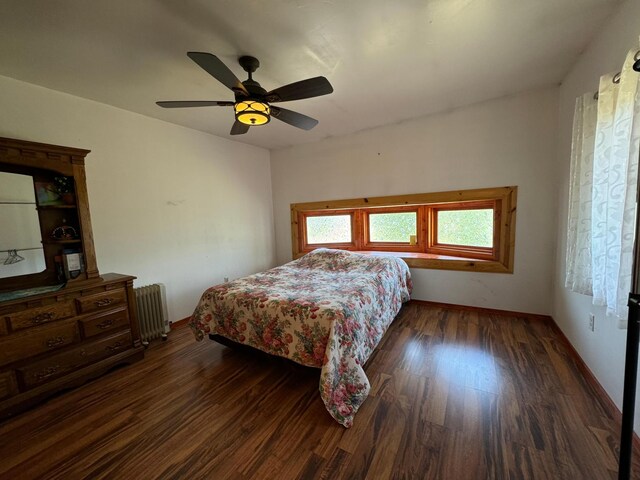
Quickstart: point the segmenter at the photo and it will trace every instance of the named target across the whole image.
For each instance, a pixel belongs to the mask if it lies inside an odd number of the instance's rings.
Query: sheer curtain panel
[[[575,292],[593,296],[593,304],[606,306],[607,315],[618,317],[623,325],[628,313],[627,302],[631,287],[640,133],[640,75],[632,69],[638,51],[634,49],[628,53],[621,73],[602,75],[597,95],[587,94],[577,99],[574,117],[566,259],[567,268],[565,286]]]
[[[569,197],[568,235],[566,257],[566,273],[565,286],[575,292],[592,296],[591,234],[593,166],[593,159],[597,113],[597,100],[593,94],[586,94],[576,99],[573,128],[571,171],[571,179]]]

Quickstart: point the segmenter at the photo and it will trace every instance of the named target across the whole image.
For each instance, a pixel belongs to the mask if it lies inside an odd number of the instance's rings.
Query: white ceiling
[[[277,148],[344,134],[560,82],[618,0],[176,0],[0,0],[0,74],[181,125],[266,148]],[[309,77],[325,75],[334,87],[333,95],[279,104],[318,119],[320,124],[308,133],[275,120],[263,127],[253,127],[247,135],[232,137],[228,134],[234,119],[232,107],[163,110],[155,105],[156,100],[233,100],[232,93],[185,56],[187,51],[211,52],[221,58],[242,81],[247,77],[236,61],[240,55],[255,55],[262,64],[253,77],[268,90]]]

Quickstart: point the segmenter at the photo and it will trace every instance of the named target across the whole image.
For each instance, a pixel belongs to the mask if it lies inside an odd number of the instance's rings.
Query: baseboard
[[[422,304],[435,307],[461,310],[472,311],[486,314],[515,316],[545,322],[552,328],[567,349],[576,366],[587,382],[595,395],[606,412],[620,425],[622,417],[621,412],[606,391],[598,381],[582,358],[552,317],[548,315],[534,314],[503,310],[461,305],[411,299],[410,303]],[[640,451],[640,438],[636,432],[634,432],[633,441],[633,451]]]
[[[185,318],[170,323],[170,329],[173,330],[184,326],[187,324],[191,317],[185,317]]]
[[[552,317],[548,317],[550,325],[557,334],[569,352],[574,362],[585,379],[599,398],[601,405],[618,424],[621,424],[622,414],[614,402],[596,378],[577,351]],[[640,438],[634,430],[633,439],[633,450],[637,452],[640,448]]]
[[[499,315],[523,317],[531,320],[548,321],[552,318],[547,315],[528,313],[513,311],[487,308],[463,305],[429,301],[412,299],[408,303],[415,303],[427,305],[435,307],[451,309],[464,310],[493,315]]]

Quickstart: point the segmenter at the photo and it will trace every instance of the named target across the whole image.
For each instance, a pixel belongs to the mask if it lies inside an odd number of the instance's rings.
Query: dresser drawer
[[[67,320],[48,325],[33,328],[5,337],[0,337],[0,365],[4,365],[19,360],[31,357],[48,351],[52,351],[70,344],[78,340],[79,336],[76,321],[72,320]]]
[[[75,309],[72,301],[54,303],[41,307],[34,308],[4,315],[9,322],[12,330],[18,330],[43,324],[49,322],[66,318],[71,317],[75,315]]]
[[[0,400],[16,394],[18,393],[17,387],[14,375],[12,371],[0,373]]]
[[[124,289],[118,289],[114,290],[82,297],[76,299],[78,309],[80,313],[88,313],[112,308],[114,306],[125,303],[126,299],[126,293]]]
[[[31,388],[56,378],[81,367],[131,348],[132,342],[130,331],[124,331],[100,340],[85,343],[73,349],[50,356],[46,359],[18,368],[17,372],[22,385],[26,388]]]
[[[97,335],[129,325],[129,319],[127,307],[125,306],[114,312],[107,312],[95,315],[81,320],[80,323],[80,327],[84,338],[85,338]]]

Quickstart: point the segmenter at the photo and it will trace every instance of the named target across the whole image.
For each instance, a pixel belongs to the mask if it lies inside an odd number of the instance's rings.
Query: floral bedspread
[[[334,419],[347,428],[351,426],[355,414],[369,393],[370,385],[362,367],[405,301],[409,299],[412,286],[409,269],[404,261],[394,256],[358,254],[340,250],[317,249],[301,258],[270,270],[210,288],[204,292],[190,322],[198,341],[211,332],[271,354],[285,357],[306,366],[321,367],[320,394],[327,409]]]

